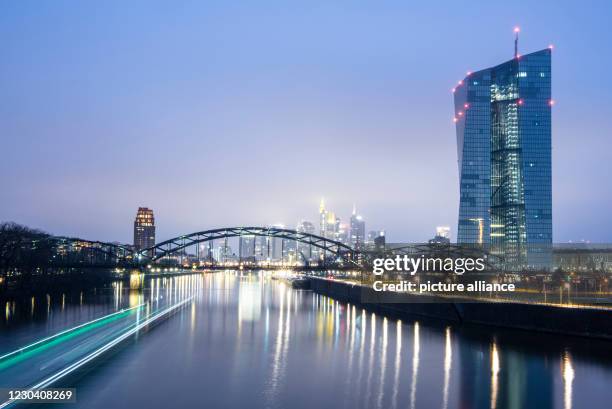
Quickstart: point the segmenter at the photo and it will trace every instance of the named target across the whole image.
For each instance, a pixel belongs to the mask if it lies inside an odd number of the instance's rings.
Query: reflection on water
[[[4,301],[4,314],[0,314],[0,354],[38,338],[120,309],[145,303],[150,308],[150,300],[167,297],[170,303],[197,289],[196,301],[153,330],[141,334],[118,355],[98,364],[87,376],[73,380],[79,391],[78,403],[67,407],[99,408],[116,407],[221,407],[302,408],[325,407],[360,408],[565,408],[608,408],[612,397],[612,356],[609,343],[484,328],[467,328],[419,319],[399,321],[312,292],[295,290],[263,273],[255,274],[221,273],[149,279],[139,274],[130,276],[129,283],[116,282],[109,288],[75,293],[50,294]]]
[[[445,344],[444,367],[444,372],[443,395],[443,401],[442,408],[445,409],[448,407],[448,401],[449,389],[450,377],[452,365],[452,353],[451,332],[451,328],[447,327],[445,331]]]
[[[500,369],[499,354],[495,340],[492,341],[491,348],[491,409],[495,409],[497,407],[498,385],[498,374]]]
[[[572,409],[572,385],[574,378],[574,370],[572,364],[571,357],[568,351],[564,352],[562,364],[563,372],[564,394],[564,409]]]

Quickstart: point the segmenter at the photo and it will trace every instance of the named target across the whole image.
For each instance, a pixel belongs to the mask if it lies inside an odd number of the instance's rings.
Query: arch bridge
[[[161,242],[151,247],[136,252],[131,246],[119,244],[65,237],[49,237],[54,253],[52,265],[78,267],[94,266],[105,267],[140,267],[150,264],[164,264],[164,260],[174,264],[183,264],[177,260],[208,261],[208,265],[215,264],[211,252],[214,240],[225,240],[239,237],[238,262],[247,261],[242,258],[242,239],[260,237],[266,238],[264,248],[256,255],[268,261],[272,259],[274,246],[280,246],[282,261],[285,255],[284,246],[291,242],[295,243],[293,249],[295,256],[294,262],[301,261],[305,267],[329,267],[362,268],[371,265],[374,258],[402,255],[436,257],[469,257],[484,256],[488,268],[497,270],[504,260],[486,247],[476,246],[472,248],[450,244],[387,244],[383,249],[355,249],[345,243],[310,233],[289,229],[274,227],[229,227],[200,231],[175,237]],[[207,254],[201,254],[200,247],[201,243],[208,243]],[[254,247],[250,259],[255,262]],[[186,250],[196,248],[190,253]],[[281,241],[275,244],[274,239]],[[313,258],[313,249],[316,253]],[[255,247],[254,241],[250,243]]]
[[[229,227],[202,231],[176,237],[159,243],[151,247],[135,253],[136,260],[140,262],[157,262],[176,254],[185,253],[187,248],[195,246],[197,259],[200,259],[200,243],[211,243],[216,240],[225,240],[230,238],[261,237],[266,238],[265,256],[269,258],[271,254],[273,239],[281,239],[281,248],[287,241],[296,243],[296,253],[300,253],[297,243],[307,246],[311,255],[314,248],[322,252],[324,261],[330,254],[334,259],[352,260],[355,254],[355,250],[347,244],[334,240],[313,234],[290,229],[271,227]],[[308,260],[302,251],[300,255],[305,263],[308,264]],[[239,249],[239,257],[241,254],[241,249]],[[243,244],[241,239],[239,245]]]

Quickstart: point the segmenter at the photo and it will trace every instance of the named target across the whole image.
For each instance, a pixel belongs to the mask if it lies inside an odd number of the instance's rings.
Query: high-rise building
[[[151,247],[155,245],[155,224],[153,211],[151,209],[144,207],[139,207],[134,223],[134,248],[138,251]]]
[[[350,220],[350,241],[353,248],[362,248],[365,244],[365,222],[362,217],[362,216],[357,214],[355,206],[354,205],[352,214]]]
[[[341,243],[346,244],[350,244],[350,225],[346,223],[342,223],[338,217],[337,219],[338,222],[337,227],[338,225],[337,230],[335,233],[335,240]]]
[[[255,241],[256,236],[239,236],[239,256],[241,260],[245,260],[254,261],[256,253],[256,239]]]
[[[297,245],[298,260],[301,256],[302,259],[309,261],[317,258],[318,252],[317,248],[309,244],[301,242],[298,242]],[[308,221],[301,221],[297,226],[296,230],[301,233],[311,234],[315,234],[315,228],[314,224]]]
[[[325,234],[327,230],[327,211],[325,207],[325,203],[323,198],[322,198],[320,203],[319,216],[319,234],[323,237],[325,237]]]
[[[255,239],[255,257],[257,261],[263,261],[268,260],[270,247],[269,245],[270,241],[270,238],[265,236],[256,236]]]
[[[519,55],[515,48],[514,58],[499,65],[468,74],[454,90],[455,117],[460,181],[460,201],[457,242],[491,245],[491,251],[502,255],[506,268],[513,270],[550,268],[552,259],[551,138],[551,49],[547,48],[527,55]]]
[[[334,240],[336,240],[340,224],[340,219],[336,217],[335,213],[325,208],[324,200],[322,198],[320,205],[319,217],[320,225],[320,236]]]

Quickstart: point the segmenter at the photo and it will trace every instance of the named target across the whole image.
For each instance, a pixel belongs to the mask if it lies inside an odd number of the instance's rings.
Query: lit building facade
[[[460,181],[460,199],[457,242],[490,245],[492,251],[504,256],[506,268],[513,270],[550,268],[552,261],[551,126],[551,48],[514,58],[497,66],[468,74],[454,90],[455,115]]]
[[[362,248],[365,244],[365,222],[362,217],[362,216],[357,214],[355,206],[350,219],[350,243],[352,247],[357,249]]]
[[[319,215],[320,229],[320,234],[321,236],[329,239],[336,240],[340,225],[340,219],[336,217],[335,213],[325,208],[324,200],[322,198],[320,205]]]
[[[134,248],[138,251],[151,247],[155,245],[155,223],[153,211],[151,209],[144,207],[139,207],[134,223]]]
[[[298,242],[297,245],[297,250],[298,256],[309,261],[318,258],[318,248],[306,243]],[[296,230],[301,233],[311,234],[315,235],[315,228],[314,224],[308,221],[301,221],[297,226]]]

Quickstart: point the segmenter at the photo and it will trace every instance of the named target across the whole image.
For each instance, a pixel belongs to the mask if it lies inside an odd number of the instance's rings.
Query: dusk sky
[[[513,57],[513,26],[522,27],[519,49],[524,54],[553,45],[553,209],[555,242],[585,239],[598,242],[612,242],[611,188],[612,110],[610,105],[612,52],[609,29],[612,13],[611,2],[513,1],[509,2],[310,1],[299,2],[111,1],[4,1],[0,6],[0,116],[1,160],[0,221],[15,221],[56,234],[110,241],[132,242],[132,223],[139,205],[155,210],[158,241],[185,233],[217,227],[282,223],[293,228],[301,218],[316,222],[320,197],[346,222],[354,202],[366,221],[366,230],[385,229],[391,241],[421,241],[432,237],[436,225],[449,225],[456,234],[458,207],[458,173],[451,89],[467,72],[498,64]]]

